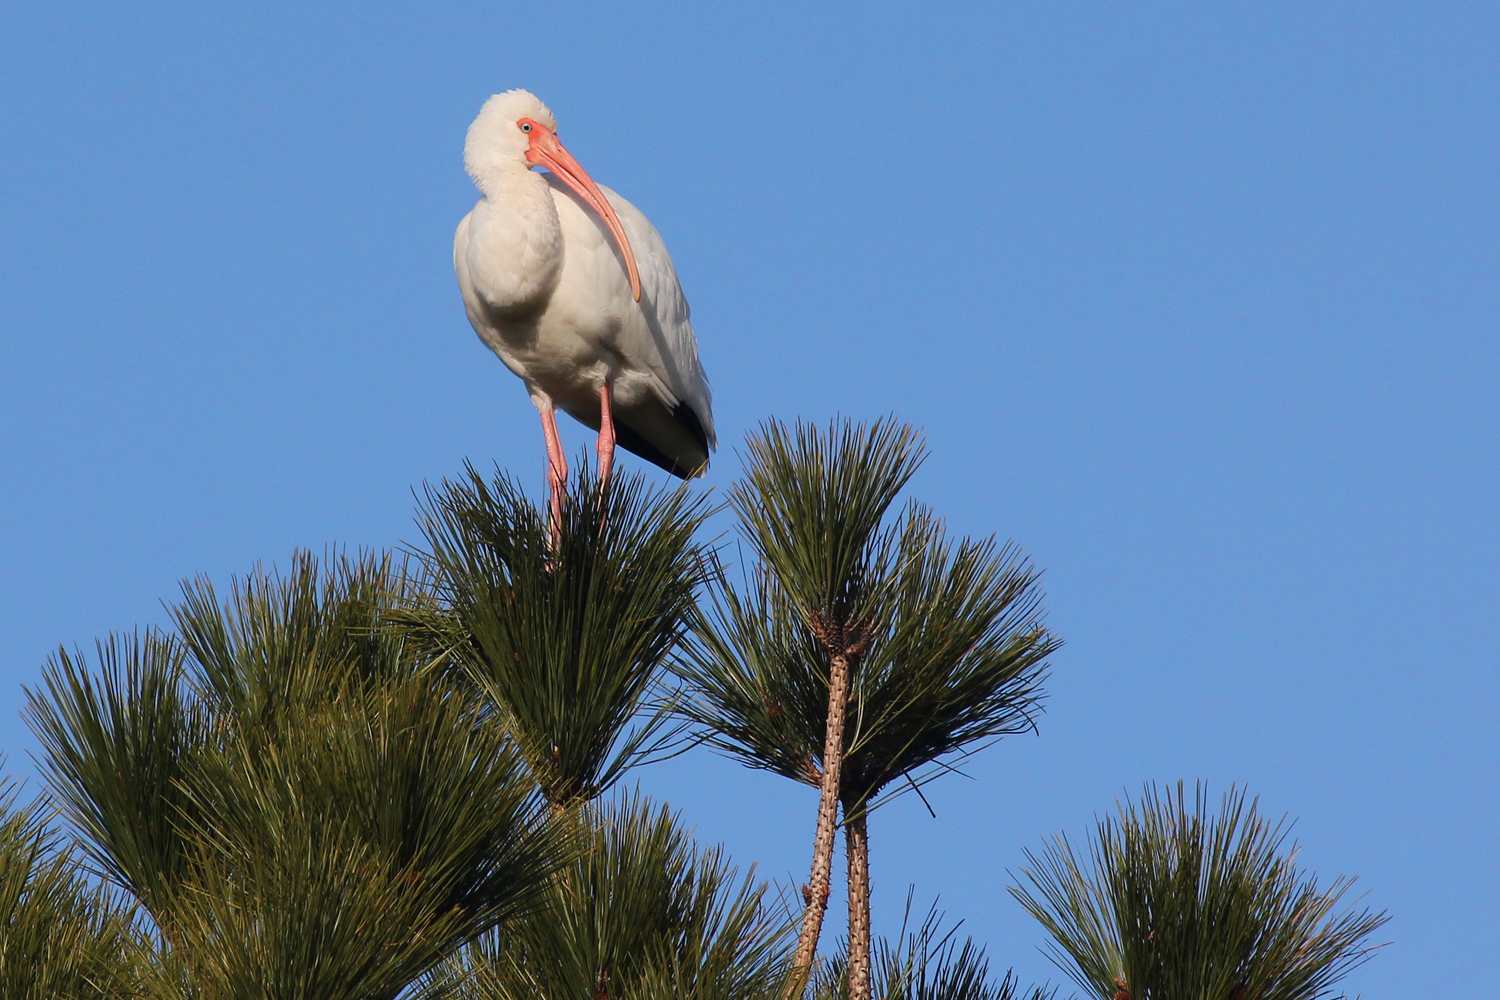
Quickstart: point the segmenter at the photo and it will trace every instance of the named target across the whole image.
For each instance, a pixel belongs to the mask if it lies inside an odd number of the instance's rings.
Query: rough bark
[[[868,839],[866,814],[857,807],[852,819],[846,806],[845,815],[846,850],[848,861],[848,948],[849,1000],[871,1000],[871,929]]]
[[[828,717],[824,749],[820,801],[809,884],[803,888],[806,905],[794,959],[795,981],[805,983],[812,967],[830,892],[831,862],[835,840],[843,750],[843,736],[847,706],[851,655],[839,654],[830,657]]]

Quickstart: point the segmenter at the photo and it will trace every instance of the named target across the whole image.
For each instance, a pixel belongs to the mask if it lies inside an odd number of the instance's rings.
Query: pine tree
[[[692,537],[708,510],[705,501],[685,490],[647,489],[641,477],[619,472],[602,490],[585,468],[571,481],[557,532],[514,480],[499,471],[488,482],[470,467],[460,480],[429,489],[420,520],[428,543],[423,558],[434,587],[434,600],[400,616],[411,632],[449,660],[514,740],[550,803],[558,810],[592,800],[612,786],[628,768],[669,750],[675,734],[665,707],[650,708],[666,660],[690,626],[706,564]]]
[[[143,904],[158,935],[159,956],[150,969],[150,995],[211,1000],[315,996],[323,1000],[392,1000],[457,945],[536,906],[571,848],[552,824],[518,754],[417,647],[382,626],[383,611],[411,600],[411,583],[388,560],[331,558],[324,567],[304,554],[285,576],[259,573],[235,584],[222,605],[210,585],[200,580],[171,611],[178,632],[118,635],[101,644],[95,671],[80,657],[59,652],[31,699],[29,717],[44,747],[49,783],[82,834],[92,864]]]
[[[924,785],[1001,736],[1035,728],[1047,658],[1061,643],[1044,625],[1038,573],[1012,544],[957,538],[923,505],[892,505],[924,457],[911,428],[885,420],[818,427],[767,423],[749,441],[746,477],[729,494],[754,563],[737,589],[694,537],[708,510],[705,498],[618,474],[604,489],[583,470],[553,522],[505,475],[464,477],[429,490],[420,516],[427,542],[417,575],[385,557],[297,556],[286,574],[257,571],[221,596],[201,579],[168,608],[173,628],[111,635],[92,658],[60,650],[28,698],[50,796],[18,809],[14,787],[0,783],[0,994],[22,998],[200,1000],[523,1000],[790,1000],[1048,1000],[1052,994],[990,977],[982,947],[940,931],[935,915],[892,944],[870,938],[868,814],[883,802]],[[1373,951],[1364,942],[1388,917],[1340,907],[1349,879],[1323,890],[1291,862],[1285,823],[1269,823],[1233,788],[1213,815],[1201,786],[1190,803],[1180,783],[1101,822],[1085,853],[1060,836],[1029,860],[1015,897],[1054,935],[1053,956],[1089,994],[1110,1000],[1318,1000]],[[751,873],[741,877],[717,850],[698,848],[669,809],[618,790],[629,767],[678,751],[694,723],[721,752],[820,789],[813,858],[801,914],[778,915]],[[849,860],[849,935],[841,956],[815,966],[840,814]],[[51,828],[52,802],[72,821],[76,843]],[[706,583],[714,597],[707,614],[695,602]],[[688,689],[667,689],[669,667]]]
[[[784,924],[763,903],[764,888],[747,879],[733,884],[733,871],[716,851],[698,851],[670,814],[630,795],[613,803],[599,801],[629,768],[674,750],[678,732],[661,682],[664,666],[692,622],[708,563],[693,539],[708,506],[685,489],[653,490],[632,474],[616,473],[602,489],[582,462],[553,521],[509,477],[499,473],[487,481],[469,468],[462,480],[429,489],[421,518],[428,545],[422,555],[434,585],[434,600],[394,616],[406,632],[449,665],[450,673],[484,702],[492,722],[510,734],[551,806],[553,821],[580,844],[581,856],[551,880],[545,904],[524,921],[484,937],[460,953],[427,987],[428,993],[480,1000],[539,996],[601,1000],[633,996],[744,1000],[764,996],[785,977]]]
[[[1119,816],[1101,819],[1083,852],[1060,833],[1039,853],[1028,852],[1022,874],[1028,885],[1011,887],[1012,894],[1053,935],[1050,957],[1090,995],[1106,1000],[1315,1000],[1332,996],[1333,983],[1373,953],[1364,941],[1390,918],[1384,913],[1338,908],[1353,880],[1341,878],[1321,890],[1313,876],[1296,868],[1287,822],[1264,819],[1242,790],[1231,787],[1213,813],[1206,789],[1199,783],[1190,801],[1181,782],[1174,789],[1147,788],[1139,802],[1122,804]]]
[[[849,969],[851,998],[869,1000],[871,971],[867,813],[887,785],[915,788],[989,740],[1033,727],[1044,661],[1059,643],[1041,624],[1037,575],[1013,548],[990,540],[949,543],[940,520],[915,504],[887,527],[881,518],[921,457],[920,445],[911,429],[881,422],[868,428],[847,423],[824,434],[799,425],[793,433],[771,424],[752,443],[750,473],[734,494],[744,530],[762,559],[746,593],[721,587],[712,621],[699,634],[686,675],[693,692],[683,711],[708,730],[716,746],[746,763],[818,786],[823,796],[798,967],[810,969],[832,847],[831,802],[842,806],[849,870]],[[865,508],[864,531],[842,533],[861,544],[852,554],[830,551],[849,509],[872,481],[885,486]],[[838,618],[812,602],[822,593],[858,595],[858,612]],[[842,592],[818,574],[844,565]],[[830,618],[842,640],[830,643]]]
[[[825,432],[800,422],[791,428],[771,420],[747,440],[746,477],[730,491],[730,501],[740,521],[742,536],[760,561],[755,594],[744,601],[726,592],[721,623],[733,626],[747,615],[768,613],[773,617],[746,624],[751,632],[746,650],[753,656],[760,637],[777,644],[797,643],[813,656],[800,662],[805,672],[793,681],[807,715],[789,725],[801,725],[804,752],[798,755],[796,776],[816,785],[820,790],[813,854],[794,966],[804,980],[812,968],[829,894],[850,690],[880,623],[889,537],[882,529],[887,510],[925,458],[914,430],[890,419],[870,424],[834,423]],[[738,637],[731,632],[721,638],[712,628],[704,630],[698,669],[687,672],[690,680],[708,679],[718,667],[730,672],[741,666]],[[704,701],[688,714],[713,726],[714,710]],[[821,724],[810,724],[813,715],[821,715]]]

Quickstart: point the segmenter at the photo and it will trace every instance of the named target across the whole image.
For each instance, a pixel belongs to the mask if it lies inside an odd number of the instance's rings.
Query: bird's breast
[[[543,184],[537,198],[521,198],[499,203],[488,198],[481,199],[467,218],[467,238],[461,248],[456,243],[455,263],[463,280],[465,270],[472,292],[488,313],[509,320],[520,320],[544,310],[560,279],[564,263],[563,237],[549,192]]]

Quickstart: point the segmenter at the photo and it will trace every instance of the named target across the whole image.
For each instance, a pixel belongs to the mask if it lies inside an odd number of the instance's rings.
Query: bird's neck
[[[563,264],[563,243],[559,219],[550,186],[542,175],[529,170],[508,170],[485,177],[480,189],[485,193],[474,213],[479,224],[471,233],[472,249],[482,255],[487,286],[482,292],[492,305],[503,310],[523,310],[546,301],[556,284]]]

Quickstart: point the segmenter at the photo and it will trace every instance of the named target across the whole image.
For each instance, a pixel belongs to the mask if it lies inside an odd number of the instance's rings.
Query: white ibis
[[[567,469],[553,412],[558,407],[597,432],[600,485],[608,480],[616,444],[682,478],[703,474],[715,444],[710,392],[699,360],[687,304],[670,257],[659,234],[635,205],[593,181],[558,140],[555,116],[534,94],[518,89],[489,97],[467,131],[464,166],[483,196],[456,229],[453,260],[469,320],[481,339],[526,386],[543,422],[554,529],[559,522]]]

